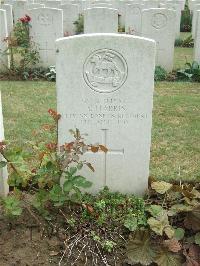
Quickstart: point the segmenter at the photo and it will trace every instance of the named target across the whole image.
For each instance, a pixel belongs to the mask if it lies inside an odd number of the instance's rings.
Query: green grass
[[[179,82],[173,83],[163,82],[156,84],[154,99],[153,126],[152,135],[151,163],[150,167],[151,175],[164,179],[200,179],[200,166],[199,162],[200,146],[199,136],[200,128],[200,84],[196,83],[187,83]],[[50,119],[47,112],[49,108],[55,108],[56,102],[55,83],[43,82],[14,82],[0,81],[0,89],[2,92],[4,120],[6,139],[22,144],[28,140],[32,140],[33,136],[32,132],[43,124],[48,122]]]
[[[174,69],[178,69],[183,68],[185,67],[185,63],[188,62],[192,62],[193,60],[193,48],[179,47],[175,47],[174,54]],[[181,32],[180,34],[180,38],[183,40],[187,38],[191,35],[191,32]]]
[[[191,35],[191,32],[181,32],[180,34],[180,38],[183,40],[187,38]]]
[[[200,84],[196,83],[178,83],[180,82],[172,83],[164,82],[156,84],[156,92],[154,96],[153,128],[152,135],[151,171],[151,174],[157,177],[168,179],[200,179],[200,166],[199,162],[200,156],[200,111]]]
[[[192,62],[193,60],[193,48],[177,47],[175,47],[174,54],[174,69],[178,69],[183,68],[185,67],[185,63],[188,62]]]

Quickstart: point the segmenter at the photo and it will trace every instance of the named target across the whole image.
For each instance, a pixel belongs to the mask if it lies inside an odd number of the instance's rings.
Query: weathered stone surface
[[[11,32],[13,28],[13,18],[12,9],[12,5],[6,4],[2,4],[1,6],[0,4],[0,9],[2,9],[6,11],[7,28],[8,33],[8,36]]]
[[[84,33],[117,33],[118,31],[118,12],[116,9],[99,7],[95,7],[93,8],[89,8],[84,11]]]
[[[176,14],[174,10],[167,9],[161,8],[151,8],[153,9],[143,10],[142,13],[142,36],[155,40],[157,45],[157,52],[156,65],[162,67],[168,71],[172,71],[173,67],[174,50],[175,32],[175,24]]]
[[[88,34],[59,39],[55,42],[58,50],[56,67],[57,71],[57,109],[61,116],[58,129],[59,145],[72,140],[68,130],[77,128],[83,133],[87,133],[89,137],[86,137],[88,143],[98,143],[106,145],[109,150],[106,154],[102,152],[95,154],[88,152],[85,157],[87,161],[91,162],[95,169],[93,174],[87,167],[83,169],[82,174],[92,181],[93,185],[90,191],[94,193],[105,186],[107,186],[113,191],[120,191],[124,193],[130,193],[143,194],[147,186],[149,171],[149,165],[150,153],[153,97],[154,79],[155,41],[129,35],[111,34]]]
[[[2,167],[4,168],[0,168],[0,196],[5,196],[7,195],[9,191],[9,187],[7,182],[8,176],[7,167]],[[1,91],[0,93],[0,142],[4,141],[4,130],[3,121],[2,106],[1,95]],[[4,160],[3,159],[2,155],[0,153],[0,161]]]
[[[63,12],[61,9],[47,8],[39,8],[37,9],[28,10],[30,11],[28,13],[31,18],[30,36],[35,43],[38,49],[40,57],[40,61],[39,65],[44,67],[48,67],[52,65],[55,65],[55,56],[56,52],[55,47],[55,40],[63,36]]]
[[[79,16],[79,6],[74,4],[63,4],[65,5],[61,5],[60,8],[61,9],[63,10],[63,27],[64,35],[74,35],[75,33],[75,27],[74,22],[78,20]]]
[[[142,17],[141,13],[143,8],[144,8],[144,5],[140,4],[127,4],[126,6],[126,10],[125,27],[125,32],[131,34],[140,36],[141,34],[141,29]]]
[[[0,72],[2,72],[6,71],[9,67],[9,56],[7,55],[8,51],[7,52],[8,46],[8,45],[6,41],[5,42],[5,38],[9,37],[8,36],[7,23],[6,15],[6,11],[2,9],[0,9],[0,43]]]

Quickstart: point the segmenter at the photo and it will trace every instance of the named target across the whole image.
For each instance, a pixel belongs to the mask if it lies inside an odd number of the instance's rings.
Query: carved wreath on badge
[[[84,67],[83,73],[85,81],[89,87],[98,92],[105,93],[113,92],[118,89],[123,85],[126,80],[128,71],[127,64],[125,60],[122,55],[117,52],[113,50],[107,49],[102,49],[96,51],[89,55],[85,62]]]

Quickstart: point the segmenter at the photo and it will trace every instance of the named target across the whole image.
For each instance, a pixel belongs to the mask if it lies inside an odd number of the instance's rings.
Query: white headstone
[[[144,5],[140,4],[127,4],[126,6],[126,10],[125,27],[125,32],[131,34],[140,36],[141,34],[141,26],[142,20],[141,15],[142,9]]]
[[[155,41],[130,35],[110,34],[87,34],[65,38],[55,41],[58,49],[56,66],[57,72],[57,109],[61,116],[58,127],[58,136],[60,145],[73,139],[67,132],[71,129],[79,128],[80,132],[88,134],[87,142],[104,144],[109,150],[106,154],[102,152],[95,154],[88,152],[85,157],[95,168],[94,174],[86,167],[81,173],[94,183],[90,191],[94,193],[105,186],[107,186],[113,191],[119,191],[125,193],[131,193],[142,194],[147,187],[150,153],[153,97],[154,79],[155,49]]]
[[[160,7],[159,6],[159,1],[155,0],[146,0],[142,1],[142,3],[143,4],[145,9],[156,8]]]
[[[93,2],[91,6],[92,7],[102,7],[113,8],[112,4],[108,3],[104,3],[97,1],[98,2]]]
[[[193,13],[193,9],[196,7],[194,6],[200,4],[200,0],[192,0],[190,1],[189,2],[189,8],[191,12],[192,13]]]
[[[16,23],[18,19],[25,16],[26,12],[26,6],[27,2],[23,0],[19,0],[17,1],[13,1],[13,8],[14,18],[14,22]]]
[[[116,9],[118,10],[119,16],[119,24],[121,28],[124,28],[125,26],[125,19],[126,7],[126,3],[122,0],[118,0],[116,6],[117,4],[117,8]]]
[[[118,31],[118,12],[116,9],[99,7],[94,7],[96,8],[89,8],[84,11],[84,33],[117,33]]]
[[[6,11],[2,9],[0,9],[0,43],[0,72],[3,72],[9,68],[9,58],[7,54],[8,53],[7,48],[8,50],[8,44],[5,40],[6,37],[8,37],[7,22],[6,15]]]
[[[9,187],[7,182],[8,178],[8,176],[7,167],[2,167],[4,168],[0,168],[0,197],[5,196],[7,195],[9,191]],[[1,91],[0,94],[0,142],[4,141],[4,132],[3,119],[2,108]],[[0,153],[0,161],[4,160],[3,156]]]
[[[196,4],[196,6],[195,4],[193,9],[192,24],[192,37],[195,38],[196,27],[197,19],[197,11],[199,11],[200,9],[200,4]]]
[[[75,27],[74,22],[78,20],[79,16],[79,6],[74,4],[63,4],[65,5],[61,5],[60,8],[61,9],[63,10],[63,27],[64,35],[74,35],[75,33]]]
[[[31,20],[30,35],[32,39],[36,44],[38,48],[40,57],[40,65],[44,67],[48,67],[52,65],[55,65],[55,52],[56,54],[55,46],[55,40],[62,37],[63,35],[63,13],[61,9],[43,8],[37,8],[39,9],[35,9],[29,10],[28,14],[31,18]]]
[[[6,4],[2,4],[1,6],[0,4],[0,9],[2,9],[6,11],[7,25],[8,34],[9,36],[13,28],[13,18],[12,9],[12,5]]]
[[[5,0],[1,2],[5,2],[3,3],[5,4],[13,5],[14,0]]]
[[[150,9],[142,11],[142,36],[152,39],[156,41],[157,48],[157,52],[156,65],[163,67],[167,71],[172,71],[173,67],[174,52],[175,32],[175,22],[176,14],[174,10],[167,9],[161,8],[155,9]]]
[[[180,36],[180,31],[181,15],[181,10],[180,5],[176,4],[171,1],[170,3],[169,1],[164,4],[160,4],[160,7],[163,8],[171,9],[175,11],[176,13],[176,22],[175,26],[176,28],[175,32],[176,34],[176,38],[179,38]]]
[[[197,16],[196,21],[196,29],[194,43],[194,61],[198,62],[200,65],[200,11],[196,11],[197,14],[195,15]]]
[[[46,6],[44,4],[36,3],[30,3],[32,4],[27,4],[26,7],[27,10],[37,8],[42,8]]]
[[[60,8],[61,2],[62,1],[57,0],[53,1],[55,0],[47,0],[45,3],[45,7],[52,8]]]

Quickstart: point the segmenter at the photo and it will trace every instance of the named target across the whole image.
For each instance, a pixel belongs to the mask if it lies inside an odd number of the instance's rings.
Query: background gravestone
[[[19,0],[17,1],[13,1],[13,8],[14,18],[14,22],[16,23],[18,19],[25,16],[26,12],[26,6],[27,2],[23,0]]]
[[[32,18],[31,19],[30,35],[33,41],[36,45],[38,49],[40,58],[40,62],[39,65],[44,67],[48,67],[52,65],[55,65],[55,52],[56,54],[55,45],[55,40],[63,36],[63,13],[61,9],[45,8],[39,8],[37,9],[33,9],[28,11],[28,15]]]
[[[156,65],[163,67],[167,71],[172,71],[173,67],[174,52],[175,32],[175,22],[176,14],[174,10],[167,9],[161,8],[151,8],[153,9],[143,10],[142,13],[142,36],[155,40],[157,45],[156,54],[157,52],[156,61]]]
[[[63,33],[67,33],[69,35],[74,35],[76,32],[76,28],[74,22],[78,20],[79,16],[79,6],[75,4],[63,4],[65,5],[60,5],[60,9],[64,10],[63,11]]]
[[[53,1],[55,0],[49,0],[45,1],[45,7],[52,8],[60,8],[61,2],[62,1],[57,0]]]
[[[118,31],[118,12],[116,9],[100,7],[95,7],[93,8],[89,8],[84,11],[84,33],[117,33]]]
[[[196,11],[196,29],[195,33],[194,48],[194,61],[198,62],[200,65],[200,11]]]
[[[197,19],[197,11],[199,11],[200,9],[200,4],[196,4],[195,6],[194,4],[192,19],[192,37],[195,38],[196,29]]]
[[[9,187],[7,183],[8,176],[7,167],[2,167],[4,168],[0,168],[0,196],[5,196],[7,195],[9,191]],[[0,142],[4,140],[4,130],[3,121],[2,106],[1,95],[1,91],[0,93]],[[4,160],[3,159],[1,154],[0,157],[0,161]]]
[[[145,6],[141,4],[127,4],[126,7],[125,28],[125,32],[128,33],[139,36],[141,35],[141,22],[142,24],[141,18],[142,20],[141,16],[142,8]]]
[[[153,40],[128,35],[112,34],[89,34],[59,39],[56,43],[58,51],[56,63],[57,75],[57,109],[61,116],[58,129],[59,145],[72,140],[72,136],[68,133],[70,129],[78,128],[82,133],[88,133],[87,142],[92,143],[98,143],[106,145],[109,150],[106,155],[104,152],[97,154],[87,153],[86,159],[91,162],[95,169],[95,173],[91,173],[90,169],[84,169],[83,174],[94,183],[91,192],[96,192],[106,185],[113,191],[120,191],[124,193],[131,193],[142,194],[147,187],[149,171],[150,148],[151,140],[152,110],[152,105],[154,82],[155,44]]]
[[[2,4],[1,6],[0,4],[0,9],[2,9],[6,11],[7,27],[8,34],[9,36],[13,28],[13,18],[12,9],[12,5],[6,4]]]
[[[8,47],[7,41],[6,43],[4,40],[7,36],[8,37],[7,23],[6,16],[6,11],[2,9],[0,9],[0,72],[6,71],[8,67],[9,69],[9,58],[6,54],[6,51]]]
[[[179,38],[180,36],[180,31],[181,15],[181,6],[171,1],[167,2],[166,1],[163,5],[161,2],[160,6],[161,8],[165,8],[174,10],[176,13],[176,24],[175,22],[176,31],[175,29],[176,38]]]

